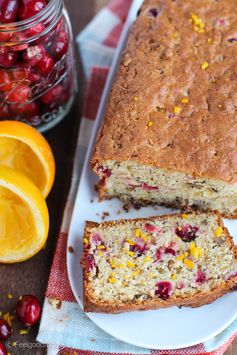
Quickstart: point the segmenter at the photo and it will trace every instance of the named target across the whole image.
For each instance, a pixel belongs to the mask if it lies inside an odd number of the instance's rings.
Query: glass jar
[[[63,0],[51,0],[46,4],[47,0],[41,0],[45,7],[39,12],[32,17],[21,20],[25,15],[19,7],[20,15],[14,14],[15,18],[15,22],[11,22],[0,13],[0,120],[4,120],[9,119],[22,121],[34,126],[42,132],[54,126],[65,117],[71,108],[77,87],[76,80],[72,31],[68,14],[63,4]],[[29,11],[30,7],[24,9],[29,12],[26,17],[30,15]],[[12,3],[15,0],[6,0]]]

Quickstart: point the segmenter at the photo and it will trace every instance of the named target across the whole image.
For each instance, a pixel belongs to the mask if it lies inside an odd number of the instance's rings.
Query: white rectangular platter
[[[226,295],[212,304],[195,309],[187,308],[179,309],[175,307],[155,311],[135,312],[115,315],[91,313],[87,314],[91,320],[106,332],[123,341],[140,347],[152,349],[175,349],[182,348],[197,344],[211,338],[225,329],[237,316],[237,292],[233,292]],[[90,168],[90,160],[97,133],[102,121],[108,97],[120,59],[120,55],[125,43],[131,26],[141,5],[142,0],[135,0],[132,6],[116,52],[103,95],[90,143],[79,186],[69,233],[68,244],[73,247],[74,252],[67,255],[68,272],[71,286],[79,305],[83,308],[83,288],[82,271],[80,265],[80,260],[82,252],[82,241],[84,228],[86,219],[100,223],[104,212],[109,212],[108,220],[154,216],[172,212],[172,210],[161,207],[157,209],[149,207],[138,210],[132,209],[128,213],[123,210],[122,203],[116,199],[108,201],[98,202],[98,197],[94,187],[98,180]],[[229,220],[224,222],[237,242],[237,221]]]

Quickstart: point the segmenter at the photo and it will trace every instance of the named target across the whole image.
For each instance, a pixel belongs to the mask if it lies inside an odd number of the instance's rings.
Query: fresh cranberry
[[[62,17],[58,20],[58,22],[56,26],[56,32],[59,32],[57,33],[61,32],[62,28],[63,30],[63,22],[64,24]]]
[[[29,86],[19,83],[7,96],[7,101],[13,103],[18,103],[23,104],[21,103],[26,103],[31,96],[31,91]]]
[[[14,22],[17,14],[18,6],[18,0],[0,0],[0,22],[3,23],[9,23]]]
[[[41,116],[39,115],[34,116],[26,117],[27,122],[31,125],[34,126],[38,126],[41,122]]]
[[[10,91],[12,87],[11,81],[8,73],[6,70],[0,70],[0,91]]]
[[[197,234],[196,234],[199,228],[195,226],[187,225],[182,226],[184,227],[179,227],[175,229],[175,232],[177,236],[181,238],[184,242],[189,242],[195,240],[197,238]]]
[[[13,33],[7,32],[3,32],[1,33],[0,34],[0,41],[2,42],[6,42],[11,40],[12,34]]]
[[[108,167],[99,166],[97,169],[97,170],[99,173],[103,173],[103,175],[107,176],[105,177],[110,177],[112,172],[111,173],[111,169],[106,168]]]
[[[63,57],[64,53],[65,55],[68,49],[68,36],[66,32],[64,31],[60,31],[55,37],[52,46],[52,56],[57,60]]]
[[[155,286],[155,295],[164,300],[166,300],[171,296],[172,292],[172,286],[170,282],[166,281],[160,281],[162,282],[157,282]]]
[[[7,355],[8,353],[6,349],[6,348],[2,342],[0,342],[0,355]]]
[[[40,317],[41,311],[41,307],[36,297],[32,295],[24,295],[18,302],[16,308],[16,312],[18,319],[26,325],[31,326],[37,323]]]
[[[0,340],[5,340],[9,338],[11,336],[12,332],[11,326],[3,319],[0,319]]]
[[[34,102],[30,103],[22,104],[19,103],[13,104],[10,105],[11,111],[15,112],[13,113],[23,114],[27,114],[32,116],[33,115],[37,115],[39,113],[39,109],[37,104]]]
[[[46,3],[45,0],[20,0],[19,7],[18,16],[20,20],[24,20],[30,18],[34,16],[38,13],[44,8],[46,7]]]
[[[207,279],[206,280],[206,275],[200,270],[197,271],[196,279],[196,283],[200,285],[204,283]]]
[[[41,45],[35,45],[37,46],[32,46],[27,48],[23,53],[23,57],[24,61],[30,65],[30,66],[34,66],[45,57],[46,53],[46,52],[45,48]]]
[[[85,256],[84,262],[85,262],[86,269],[89,271],[90,271],[94,268],[95,264],[95,262],[93,254],[91,254],[87,253]]]
[[[135,243],[134,245],[130,245],[129,247],[130,251],[137,253],[137,255],[138,257],[145,254],[148,249],[148,247],[143,238],[137,238],[135,239]]]
[[[43,104],[49,105],[55,103],[60,103],[65,101],[64,90],[62,86],[60,85],[58,85],[53,88],[49,90],[49,91],[42,95],[40,99]]]
[[[45,25],[43,23],[39,23],[35,25],[25,31],[25,36],[28,38],[34,37],[35,36],[39,36],[45,29]]]
[[[9,110],[8,105],[4,104],[3,106],[1,103],[0,108],[0,119],[4,120],[5,119],[9,117]]]
[[[26,68],[22,67],[18,67],[14,69],[13,68],[12,73],[11,71],[14,81],[20,81],[25,83],[27,82],[28,74],[29,70]]]
[[[54,62],[51,56],[47,54],[37,63],[36,67],[39,73],[44,76],[48,75],[52,69],[54,65]]]
[[[27,77],[32,84],[36,84],[40,82],[41,80],[41,79],[40,75],[32,70],[30,70]]]
[[[13,34],[12,37],[11,41],[12,41],[16,43],[13,47],[12,45],[12,50],[16,52],[25,50],[28,46],[28,44],[26,43],[21,43],[24,42],[26,39],[25,34],[22,32],[17,32]]]
[[[0,46],[0,67],[8,68],[16,64],[18,56],[18,54],[11,49],[4,46]]]

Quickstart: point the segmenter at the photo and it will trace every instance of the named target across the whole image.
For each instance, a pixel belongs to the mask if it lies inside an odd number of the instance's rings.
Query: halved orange
[[[49,226],[49,216],[46,203],[39,189],[24,175],[17,171],[7,167],[0,166],[0,263],[13,263],[23,261],[35,255],[44,246],[47,239]]]
[[[46,140],[37,130],[26,124],[15,121],[0,121],[0,164],[17,170],[25,175],[34,182],[41,192],[44,198],[48,196],[53,184],[55,176],[55,161],[50,147]]]

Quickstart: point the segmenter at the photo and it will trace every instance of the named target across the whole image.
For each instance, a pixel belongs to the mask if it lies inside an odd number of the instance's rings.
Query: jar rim
[[[47,31],[43,32],[47,32],[49,27],[51,28],[55,24],[59,17],[62,11],[63,7],[63,0],[50,0],[46,7],[44,8],[38,13],[32,17],[28,19],[10,23],[6,23],[2,24],[0,22],[0,33],[10,33],[21,32],[30,28],[36,25],[40,22],[44,24],[49,23],[51,24],[46,27]],[[49,21],[53,19],[53,24]],[[19,43],[21,42],[20,40]]]

